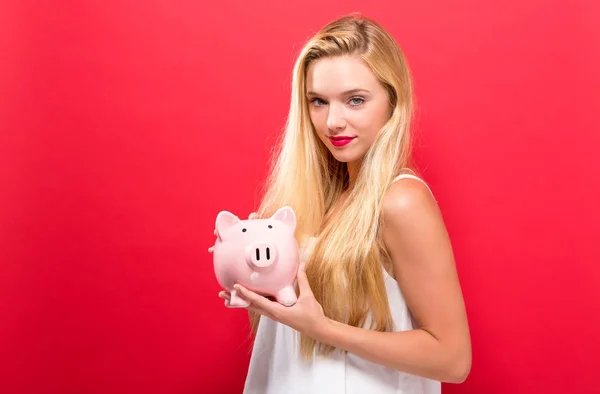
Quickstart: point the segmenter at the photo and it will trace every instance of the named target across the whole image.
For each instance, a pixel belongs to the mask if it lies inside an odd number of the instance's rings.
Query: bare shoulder
[[[422,181],[411,178],[403,178],[392,183],[384,196],[382,210],[384,222],[400,222],[411,219],[423,218],[425,216],[440,216],[441,213],[435,198],[426,184]]]
[[[454,262],[449,238],[441,211],[435,198],[425,183],[419,180],[410,178],[403,178],[392,183],[383,198],[382,214],[383,224],[381,228],[383,240],[394,261],[394,269],[396,276],[400,269],[411,265],[430,264],[433,259],[447,268],[452,266]]]

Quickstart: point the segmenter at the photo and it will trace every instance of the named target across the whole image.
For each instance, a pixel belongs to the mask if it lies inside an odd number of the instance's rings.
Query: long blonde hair
[[[393,329],[382,273],[382,256],[388,256],[380,236],[382,198],[390,183],[403,167],[412,166],[410,125],[413,115],[413,97],[411,75],[404,55],[392,36],[373,20],[357,14],[351,14],[330,22],[306,43],[294,65],[290,109],[284,133],[275,148],[262,200],[257,212],[260,217],[270,216],[279,208],[286,205],[293,208],[297,216],[296,239],[301,246],[311,236],[319,236],[306,265],[306,274],[315,296],[328,318],[359,327],[370,321],[370,329],[381,331]],[[348,191],[347,164],[336,161],[316,135],[309,114],[306,93],[306,72],[310,64],[320,58],[343,55],[356,56],[366,63],[379,81],[386,88],[393,111],[391,116],[378,133],[376,139],[364,157],[354,187]],[[322,355],[335,350],[303,334],[299,337],[302,358],[310,359],[317,348]],[[344,191],[349,193],[337,212],[322,230],[324,219]],[[259,316],[251,314],[252,331],[256,332]]]

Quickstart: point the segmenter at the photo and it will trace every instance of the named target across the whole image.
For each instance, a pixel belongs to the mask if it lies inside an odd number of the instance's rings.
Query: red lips
[[[345,136],[330,136],[329,138],[331,142],[334,146],[343,146],[351,142],[355,137]]]

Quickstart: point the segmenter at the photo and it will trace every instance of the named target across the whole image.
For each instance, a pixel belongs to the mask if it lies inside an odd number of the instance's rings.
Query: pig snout
[[[246,259],[251,268],[255,271],[260,272],[264,272],[270,270],[276,265],[278,258],[278,254],[277,249],[274,245],[266,243],[255,243],[247,247],[246,254]]]

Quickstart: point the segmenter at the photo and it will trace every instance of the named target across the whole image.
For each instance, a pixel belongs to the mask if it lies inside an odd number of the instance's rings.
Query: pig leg
[[[294,287],[290,285],[290,286],[285,287],[278,292],[275,297],[277,301],[285,306],[291,306],[295,304],[297,300],[297,299],[296,293]]]
[[[231,291],[231,296],[229,304],[230,307],[235,308],[243,308],[249,306],[250,304],[248,301],[242,298],[238,295],[238,291],[234,289],[234,290]]]

